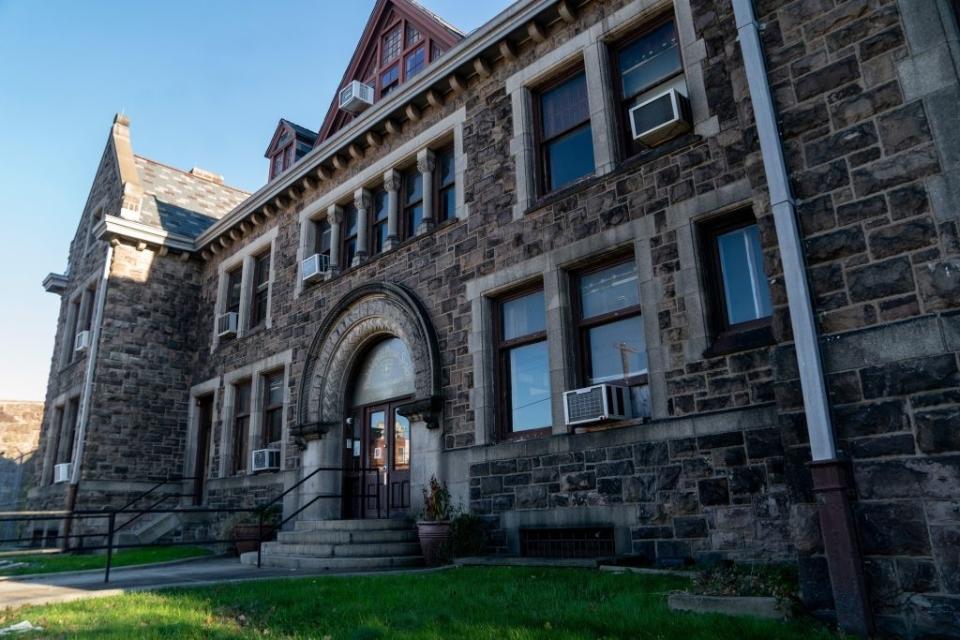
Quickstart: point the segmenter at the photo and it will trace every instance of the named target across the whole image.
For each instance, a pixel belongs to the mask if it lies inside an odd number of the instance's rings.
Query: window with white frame
[[[221,263],[214,326],[213,347],[244,335],[257,328],[270,325],[272,283],[273,279],[272,259],[277,231],[276,226],[264,235]],[[236,324],[230,329],[231,323],[225,314],[236,314]]]
[[[232,437],[232,474],[237,475],[245,473],[248,467],[248,460],[250,452],[249,443],[252,394],[252,386],[250,378],[234,383],[234,413],[231,433]]]

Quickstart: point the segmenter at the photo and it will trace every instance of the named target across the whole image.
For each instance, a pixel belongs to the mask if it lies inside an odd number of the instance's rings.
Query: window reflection
[[[415,390],[414,368],[411,356],[404,342],[398,338],[389,338],[378,343],[370,350],[355,376],[352,401],[353,407],[371,404],[381,401],[413,394]]]

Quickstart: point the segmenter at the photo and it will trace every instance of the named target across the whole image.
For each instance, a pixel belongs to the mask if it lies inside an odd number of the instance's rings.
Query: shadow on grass
[[[222,585],[204,589],[181,589],[26,609],[13,615],[43,626],[51,635],[66,634],[72,638],[250,638],[254,637],[303,638],[415,640],[453,638],[484,640],[583,640],[595,638],[668,640],[677,639],[731,640],[837,638],[832,632],[807,622],[780,623],[746,618],[674,613],[666,607],[665,595],[688,584],[684,578],[634,575],[616,575],[576,569],[510,568],[460,568],[438,573],[361,577],[329,577]]]

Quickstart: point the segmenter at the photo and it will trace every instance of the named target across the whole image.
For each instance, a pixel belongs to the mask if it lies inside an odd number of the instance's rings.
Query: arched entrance
[[[362,357],[347,386],[350,415],[343,428],[344,456],[344,493],[343,516],[347,518],[361,518],[373,515],[404,516],[410,512],[411,431],[409,418],[401,414],[401,409],[413,399],[416,391],[414,367],[410,352],[401,338],[387,337],[375,342]]]
[[[296,423],[291,430],[302,450],[301,473],[305,476],[317,470],[302,486],[296,499],[302,504],[324,494],[332,498],[317,500],[302,513],[303,520],[333,519],[343,517],[376,517],[376,499],[360,498],[365,494],[376,495],[367,479],[355,472],[360,468],[385,466],[388,486],[384,487],[381,473],[381,516],[389,498],[391,515],[414,515],[420,508],[418,497],[432,475],[438,474],[443,447],[441,432],[440,362],[438,342],[427,312],[410,290],[393,283],[378,282],[360,286],[336,301],[325,316],[309,348],[300,381]]]

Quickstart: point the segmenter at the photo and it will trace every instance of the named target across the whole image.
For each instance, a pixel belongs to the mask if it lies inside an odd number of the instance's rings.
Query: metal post
[[[376,483],[377,489],[377,493],[376,497],[377,503],[377,518],[380,519],[381,517],[381,491],[380,474],[380,470],[378,469],[376,470],[377,476]]]
[[[262,551],[263,528],[264,512],[261,508],[258,517],[259,518],[258,525],[258,533],[257,566],[259,568],[261,567]]]
[[[112,562],[113,541],[116,517],[116,511],[111,511],[109,515],[108,522],[107,547],[107,552],[104,582],[108,584],[109,580]]]

